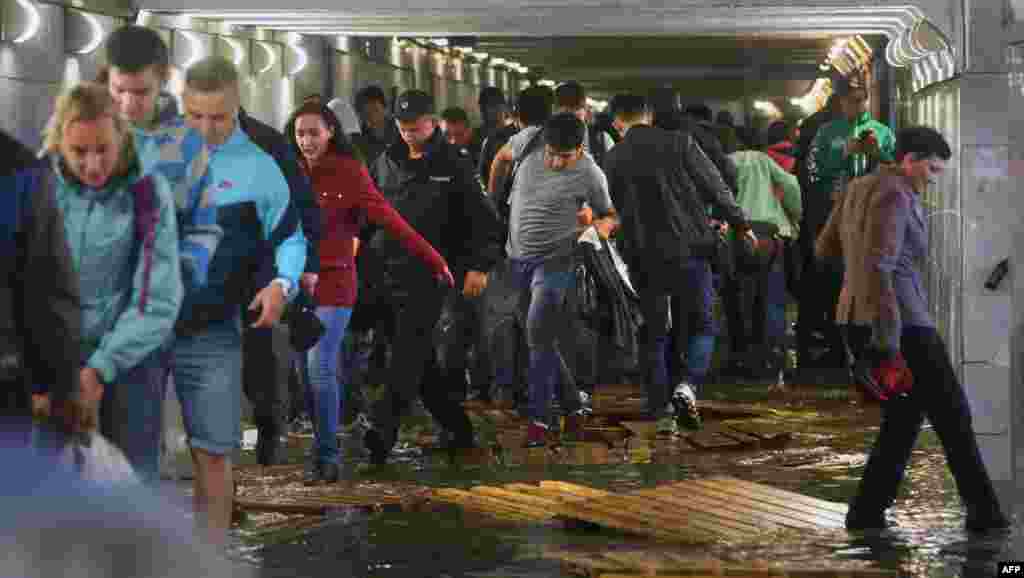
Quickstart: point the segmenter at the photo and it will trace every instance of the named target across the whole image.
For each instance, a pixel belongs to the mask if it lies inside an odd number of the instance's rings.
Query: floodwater
[[[775,422],[793,431],[793,440],[781,450],[714,452],[678,452],[670,444],[633,438],[615,447],[594,443],[566,444],[560,452],[538,460],[524,450],[505,451],[500,458],[453,463],[410,448],[397,458],[394,465],[378,471],[367,468],[355,449],[350,449],[344,475],[372,481],[403,480],[425,485],[458,487],[551,479],[622,491],[720,473],[842,503],[853,494],[878,425],[878,409],[845,399],[841,390],[821,390],[800,400],[769,398],[762,387],[717,387],[705,393],[708,398],[742,400],[773,408]],[[257,565],[265,577],[393,577],[532,578],[566,576],[559,561],[543,556],[551,548],[598,551],[636,548],[651,543],[613,530],[569,530],[559,524],[533,525],[503,523],[451,507],[438,507],[425,512],[364,512],[343,509],[326,518],[306,519],[304,527],[257,533],[260,516],[252,515],[234,531],[239,545],[233,554],[241,563]],[[888,516],[898,527],[880,534],[860,535],[828,530],[805,540],[746,545],[670,546],[674,552],[701,560],[714,559],[737,565],[762,561],[819,567],[890,569],[902,576],[983,578],[996,575],[996,562],[1024,558],[1024,542],[1019,528],[1008,535],[970,539],[963,529],[963,517],[957,494],[935,434],[927,428],[920,437],[901,494]],[[299,448],[292,459],[303,459]]]

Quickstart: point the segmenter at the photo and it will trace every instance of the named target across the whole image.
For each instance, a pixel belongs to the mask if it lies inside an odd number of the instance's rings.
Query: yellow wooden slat
[[[711,493],[761,511],[767,511],[790,516],[796,520],[810,522],[824,528],[838,528],[843,526],[846,517],[831,510],[826,510],[782,496],[758,494],[719,482],[713,482],[705,480],[694,480],[694,484],[704,493]]]
[[[645,497],[658,503],[664,504],[666,508],[675,508],[684,505],[705,512],[707,515],[725,520],[732,520],[755,526],[764,531],[776,530],[782,527],[794,527],[810,529],[819,528],[818,524],[811,522],[794,522],[789,518],[770,512],[763,512],[721,497],[715,497],[693,491],[677,494],[646,492],[637,492],[636,495]]]
[[[776,529],[770,525],[766,528],[754,522],[742,521],[704,510],[682,500],[673,502],[670,507],[646,496],[639,496],[632,494],[623,494],[604,500],[610,507],[617,504],[624,509],[634,510],[655,515],[671,524],[683,525],[724,534],[748,535],[768,529]]]
[[[761,517],[774,523],[790,527],[816,528],[825,527],[830,528],[843,521],[829,512],[802,506],[795,508],[791,505],[783,505],[746,494],[730,493],[716,486],[701,483],[697,480],[667,487],[641,491],[636,493],[657,498],[657,496],[675,496],[683,500],[694,499],[736,512],[745,512],[749,515]]]
[[[651,533],[652,528],[670,533],[676,533],[690,540],[705,542],[720,538],[737,539],[749,536],[750,529],[742,529],[717,519],[705,516],[698,512],[671,512],[660,509],[657,505],[643,499],[630,499],[625,494],[602,500],[593,500],[569,505],[569,510],[580,519],[602,524],[600,520],[592,520],[586,516],[595,512],[608,513],[624,523],[617,527],[641,534]]]
[[[710,482],[720,482],[748,490],[759,495],[774,496],[802,503],[823,510],[831,511],[845,516],[848,509],[847,505],[818,499],[798,493],[779,489],[766,484],[759,484],[736,478],[724,476],[715,476],[706,480]]]

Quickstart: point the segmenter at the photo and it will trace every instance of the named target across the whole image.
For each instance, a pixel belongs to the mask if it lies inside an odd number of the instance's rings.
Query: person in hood
[[[355,158],[353,149],[346,139],[338,120],[329,109],[319,104],[306,104],[293,113],[286,126],[288,138],[317,193],[324,233],[320,241],[320,274],[303,274],[303,286],[314,295],[317,306],[316,313],[326,328],[326,333],[309,353],[315,424],[315,458],[309,481],[338,481],[340,456],[337,440],[340,402],[344,385],[339,382],[339,361],[342,343],[356,301],[357,279],[354,242],[362,220],[382,226],[410,252],[424,262],[432,274],[450,287],[455,284],[445,259],[395,211],[374,185],[364,164]]]
[[[168,183],[158,174],[143,174],[137,157],[128,124],[122,119],[106,87],[96,84],[79,84],[59,97],[54,115],[45,134],[45,145],[57,178],[56,199],[64,217],[72,261],[81,281],[82,309],[80,388],[83,398],[99,401],[99,432],[121,449],[144,482],[158,483],[164,383],[159,350],[171,336],[183,299],[175,210]],[[142,204],[152,204],[151,214],[143,211]]]

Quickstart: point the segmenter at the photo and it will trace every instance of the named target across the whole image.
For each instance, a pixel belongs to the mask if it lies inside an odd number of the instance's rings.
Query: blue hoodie
[[[245,275],[253,257],[268,240],[273,244],[277,277],[287,281],[289,300],[297,293],[299,279],[305,265],[307,244],[296,218],[286,218],[290,207],[290,194],[288,184],[274,160],[247,137],[237,124],[233,133],[222,146],[206,147],[199,132],[189,129],[180,118],[149,132],[136,131],[136,142],[144,169],[155,171],[167,177],[174,191],[180,226],[183,275],[186,293],[181,318],[191,319],[196,307],[221,308],[226,316],[237,310],[239,295],[232,280]]]
[[[90,189],[68,175],[56,157],[52,161],[57,178],[56,197],[58,207],[62,210],[71,257],[80,282],[82,325],[82,363],[99,371],[104,383],[115,384],[120,375],[136,366],[170,337],[183,300],[177,225],[170,188],[166,180],[158,175],[141,176],[137,163],[127,174],[114,178],[101,190]],[[135,228],[134,194],[130,188],[143,178],[150,178],[153,185],[153,197],[159,219],[155,227],[155,239],[145,310],[139,311],[145,263],[140,239]]]

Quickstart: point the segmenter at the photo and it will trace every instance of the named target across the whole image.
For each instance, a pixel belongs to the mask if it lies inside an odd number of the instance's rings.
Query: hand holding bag
[[[305,352],[312,348],[324,334],[326,329],[316,314],[312,301],[304,291],[300,291],[298,295],[290,306],[286,314],[286,319],[289,329],[289,339],[292,346],[297,352]]]

